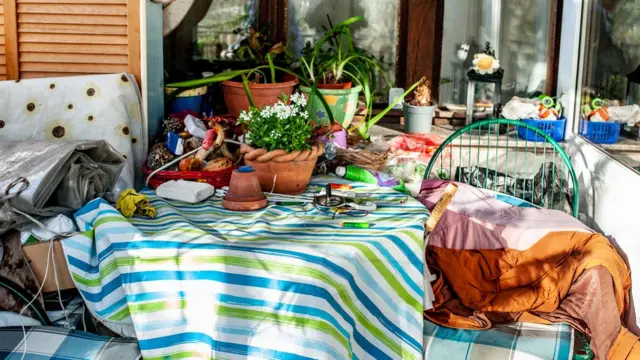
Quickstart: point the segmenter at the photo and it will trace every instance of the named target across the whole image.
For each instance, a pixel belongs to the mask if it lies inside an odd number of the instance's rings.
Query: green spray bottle
[[[344,178],[348,180],[372,184],[376,184],[382,187],[390,187],[397,191],[402,192],[406,194],[410,194],[410,192],[405,186],[404,182],[386,173],[382,172],[369,170],[353,165],[349,165],[345,167],[338,166],[335,171],[336,175]]]

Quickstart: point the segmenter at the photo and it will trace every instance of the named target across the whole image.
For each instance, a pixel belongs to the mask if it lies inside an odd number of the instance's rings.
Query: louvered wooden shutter
[[[0,54],[5,53],[4,58],[0,58],[0,78],[4,67],[7,79],[23,79],[28,78],[126,72],[133,73],[140,82],[140,33],[139,28],[140,0],[0,0],[3,6],[4,34],[0,43],[6,43],[4,51],[0,49]]]
[[[6,72],[5,39],[4,14],[3,5],[3,0],[0,0],[0,80],[6,80]]]

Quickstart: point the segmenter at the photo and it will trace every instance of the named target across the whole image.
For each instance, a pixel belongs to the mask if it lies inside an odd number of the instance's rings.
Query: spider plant
[[[311,83],[291,70],[276,65],[270,60],[268,65],[262,65],[254,68],[242,70],[232,70],[216,74],[212,76],[204,78],[174,83],[166,85],[167,87],[179,89],[170,95],[175,96],[181,92],[189,89],[212,85],[220,83],[224,81],[241,78],[245,92],[252,107],[256,107],[249,86],[249,78],[253,75],[267,70],[273,75],[276,70],[289,74],[299,79],[302,84],[311,88],[313,97],[317,96],[326,108],[329,109],[329,106],[324,98],[317,89],[317,84]],[[332,113],[328,111],[329,120],[332,124],[335,122]]]
[[[350,26],[364,20],[364,16],[357,16],[348,19],[334,26],[331,25],[331,21],[329,18],[330,29],[312,46],[310,42],[306,43],[299,60],[299,73],[312,83],[325,84],[337,84],[351,81],[362,87],[365,103],[370,113],[373,103],[373,94],[377,87],[377,77],[381,74],[387,85],[391,83],[382,66],[372,54],[365,50],[357,47],[354,43]]]

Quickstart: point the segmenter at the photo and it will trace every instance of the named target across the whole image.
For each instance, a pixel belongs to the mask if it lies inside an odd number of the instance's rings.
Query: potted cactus
[[[403,106],[404,120],[405,131],[409,133],[430,133],[431,131],[434,109],[431,98],[430,82],[424,79],[422,79],[419,84],[407,98]]]

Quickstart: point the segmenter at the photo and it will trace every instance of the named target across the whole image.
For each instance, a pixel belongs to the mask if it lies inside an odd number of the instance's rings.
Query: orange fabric
[[[618,310],[621,317],[625,317],[629,304],[630,274],[626,265],[605,236],[598,234],[567,232],[555,232],[547,235],[526,251],[519,251],[510,249],[492,250],[459,250],[434,247],[428,247],[444,276],[463,305],[469,308],[484,312],[518,312],[533,311],[550,312],[556,309],[574,281],[587,269],[600,265],[607,269],[612,275]]]
[[[547,235],[526,251],[508,249],[492,250],[458,250],[429,246],[427,256],[433,274],[441,275],[433,286],[435,297],[434,308],[425,312],[425,317],[442,326],[471,329],[488,329],[495,323],[522,321],[545,323],[549,321],[529,312],[549,313],[557,309],[572,285],[586,271],[601,265],[611,275],[616,306],[620,319],[626,319],[629,305],[629,292],[631,285],[630,271],[607,238],[600,234],[572,232],[555,232]],[[607,359],[622,360],[640,358],[640,346],[637,338],[623,327],[617,337],[615,344],[608,353]]]
[[[613,360],[631,360],[640,359],[640,341],[638,341],[638,337],[633,334],[628,330],[626,328],[622,328],[612,348],[609,353],[608,359]]]

